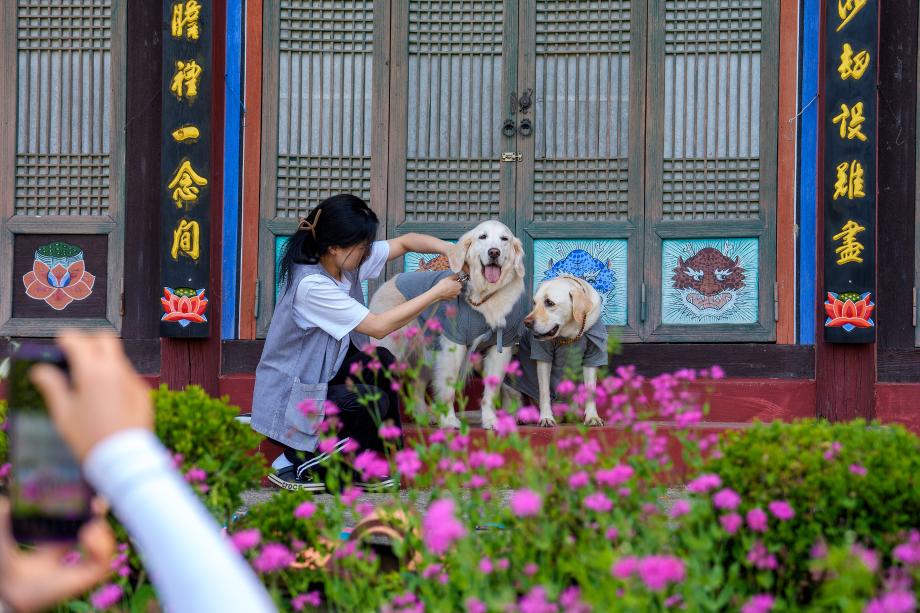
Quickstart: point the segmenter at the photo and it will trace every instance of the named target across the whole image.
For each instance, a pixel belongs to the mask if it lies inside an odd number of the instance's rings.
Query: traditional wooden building
[[[255,369],[275,301],[278,254],[304,212],[332,193],[351,192],[367,199],[385,222],[386,236],[417,230],[452,240],[484,218],[503,220],[525,242],[531,285],[552,269],[585,273],[605,297],[604,319],[624,342],[616,363],[634,363],[644,373],[721,364],[729,378],[716,384],[711,421],[718,424],[803,416],[874,417],[920,429],[920,333],[917,326],[918,220],[918,7],[908,0],[572,0],[9,0],[0,5],[0,343],[14,339],[50,336],[63,325],[110,329],[120,333],[136,366],[154,383],[197,384],[249,407]],[[425,265],[428,255],[414,253],[388,272]],[[849,163],[844,200],[837,200],[840,160]],[[849,133],[836,116],[846,102]]]

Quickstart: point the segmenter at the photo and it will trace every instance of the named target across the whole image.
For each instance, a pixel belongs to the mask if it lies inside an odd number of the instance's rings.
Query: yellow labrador
[[[584,423],[590,426],[599,426],[604,424],[598,414],[594,397],[598,368],[607,365],[608,356],[606,327],[600,319],[602,304],[601,296],[589,283],[578,277],[562,275],[541,283],[534,297],[534,307],[524,320],[526,330],[521,338],[518,356],[521,366],[522,376],[509,378],[508,384],[517,392],[539,400],[540,424],[545,427],[555,426],[556,422],[552,412],[552,402],[555,390],[565,375],[566,369],[581,364],[587,395]]]
[[[424,312],[419,319],[409,325],[421,326],[430,319],[437,318],[443,328],[437,346],[430,349],[434,370],[432,376],[436,398],[450,408],[439,420],[442,427],[459,428],[461,424],[454,411],[455,384],[465,376],[470,353],[476,351],[484,354],[484,375],[502,379],[506,368],[512,358],[512,346],[517,341],[528,307],[524,285],[524,253],[522,244],[505,225],[497,221],[485,221],[462,236],[448,256],[451,270],[438,272],[414,272],[400,274],[383,285],[372,297],[369,308],[373,312],[382,312],[421,294],[445,276],[458,273],[468,268],[469,276],[464,292],[453,301],[442,302]],[[482,401],[482,423],[484,428],[492,428],[497,420],[494,408],[496,388],[486,388]],[[386,338],[381,344],[401,359],[408,359],[405,343],[398,342],[404,329]],[[423,399],[427,381],[421,380],[416,389],[416,398]]]

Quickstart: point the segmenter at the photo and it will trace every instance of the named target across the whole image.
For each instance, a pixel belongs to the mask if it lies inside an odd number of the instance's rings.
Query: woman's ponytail
[[[291,286],[294,264],[317,264],[322,256],[332,247],[350,247],[362,244],[369,245],[375,240],[379,221],[376,215],[362,199],[350,194],[339,194],[326,199],[302,218],[297,231],[289,239],[280,261],[280,276],[285,292]]]

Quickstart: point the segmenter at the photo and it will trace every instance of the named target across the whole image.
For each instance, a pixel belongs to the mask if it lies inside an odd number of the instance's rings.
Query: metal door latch
[[[503,152],[500,157],[501,162],[518,162],[522,161],[523,156],[521,153],[509,152]]]

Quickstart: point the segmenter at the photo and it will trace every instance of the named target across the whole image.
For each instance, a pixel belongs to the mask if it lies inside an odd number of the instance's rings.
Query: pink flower
[[[794,511],[787,501],[783,500],[776,500],[768,504],[769,511],[778,519],[782,521],[786,521],[792,519],[795,515]]]
[[[743,522],[741,516],[736,513],[730,513],[732,514],[727,514],[720,517],[720,522],[723,528],[730,534],[735,534]]]
[[[542,505],[542,497],[537,493],[528,489],[524,489],[515,491],[510,500],[510,506],[513,513],[519,517],[524,517],[535,516],[540,512]]]
[[[319,608],[323,602],[320,593],[317,591],[312,591],[307,593],[299,595],[292,599],[291,603],[292,607],[295,611],[301,611],[308,605],[314,608]]]
[[[541,586],[535,586],[530,592],[520,599],[518,605],[520,613],[555,613],[559,610],[557,606],[546,600],[546,590]]]
[[[570,395],[575,392],[576,388],[575,383],[570,380],[562,380],[558,385],[556,389],[557,393],[561,396],[565,396]]]
[[[283,545],[276,543],[269,543],[264,545],[260,553],[252,562],[253,567],[258,571],[262,573],[270,573],[287,567],[294,562],[294,557],[288,549]]]
[[[611,487],[615,487],[624,483],[631,479],[634,473],[634,469],[630,466],[621,464],[609,469],[601,469],[595,472],[594,477],[599,484]]]
[[[190,483],[201,482],[207,480],[207,472],[199,468],[192,468],[185,473],[185,480]]]
[[[582,471],[569,476],[569,485],[572,489],[576,489],[590,485],[590,477],[587,472]]]
[[[296,508],[294,512],[294,517],[301,519],[308,519],[313,516],[317,508],[315,504],[309,501],[305,501]]]
[[[443,565],[435,563],[430,565],[424,569],[422,575],[424,579],[429,579],[436,576],[443,570]]]
[[[488,482],[487,478],[481,475],[476,474],[471,476],[467,484],[469,488],[478,489],[484,487]]]
[[[257,546],[261,539],[261,535],[260,530],[256,528],[246,529],[233,534],[230,538],[231,542],[238,552],[244,552]]]
[[[495,389],[500,385],[501,381],[500,377],[494,375],[490,375],[483,378],[483,383],[486,388]]]
[[[661,591],[666,588],[668,583],[677,583],[683,581],[685,576],[685,566],[682,560],[673,556],[646,556],[638,562],[638,573],[640,578],[651,591]]]
[[[688,490],[694,493],[705,493],[713,489],[720,487],[722,483],[720,477],[714,474],[702,474],[688,484]]]
[[[584,498],[584,506],[589,509],[598,512],[604,513],[608,512],[612,509],[613,505],[612,501],[602,492],[596,492]]]
[[[577,586],[570,586],[563,591],[559,598],[559,602],[563,609],[567,613],[590,613],[591,607],[580,600],[580,588]]]
[[[503,411],[498,411],[495,426],[494,425],[495,431],[499,436],[505,437],[517,431],[517,426],[515,417]]]
[[[889,592],[869,602],[863,613],[913,613],[916,609],[916,598],[912,592],[905,590],[898,590]]]
[[[605,538],[609,541],[614,541],[618,539],[619,535],[618,529],[615,527],[609,527],[605,533]]]
[[[319,408],[313,399],[307,399],[298,404],[298,408],[301,413],[306,416],[309,417],[315,416],[319,414]]]
[[[849,466],[849,470],[852,474],[860,476],[865,476],[867,473],[867,469],[859,464],[858,463],[854,463]]]
[[[497,469],[504,465],[504,458],[500,453],[487,452],[482,450],[478,450],[469,455],[470,468],[476,469],[480,467],[484,467],[489,470]]]
[[[389,469],[388,463],[373,450],[368,449],[360,453],[356,458],[354,464],[355,468],[361,472],[362,479],[366,480],[383,478],[388,476]]]
[[[379,434],[381,438],[386,440],[393,439],[399,439],[401,432],[400,428],[394,425],[390,424],[386,424],[381,426],[379,430]]]
[[[775,570],[778,565],[775,556],[768,551],[761,541],[756,541],[752,546],[747,555],[747,561],[759,569],[764,570]]]
[[[508,570],[510,563],[507,558],[501,558],[496,561],[496,566],[499,570],[504,571]]]
[[[752,597],[742,606],[741,613],[766,613],[772,610],[775,601],[774,597],[768,594],[759,594]]]
[[[600,443],[596,440],[592,439],[584,442],[576,453],[573,459],[575,463],[583,466],[595,464],[598,459],[598,455],[601,451]]]
[[[439,429],[432,433],[429,437],[429,444],[435,444],[442,443],[446,441],[446,434],[444,430]]]
[[[492,562],[488,557],[483,557],[480,561],[478,566],[481,573],[486,574],[490,574],[494,568]]]
[[[123,596],[123,591],[122,587],[116,584],[107,584],[100,588],[91,595],[90,600],[93,608],[101,610],[109,609],[120,602]]]
[[[516,415],[517,420],[522,424],[535,423],[540,420],[539,412],[537,408],[529,405],[520,408],[517,412]]]
[[[874,551],[856,544],[851,547],[851,553],[853,554],[861,560],[868,570],[874,573],[878,570],[879,562],[879,555]]]
[[[740,503],[740,496],[733,490],[729,488],[725,488],[713,495],[713,503],[716,508],[724,510],[734,510]]]
[[[343,491],[341,495],[343,504],[347,506],[352,506],[357,499],[361,496],[361,490],[355,487],[348,487]]]
[[[829,461],[834,459],[839,453],[842,448],[841,443],[835,441],[831,445],[830,449],[824,453],[824,459]]]
[[[611,573],[614,577],[625,580],[635,573],[638,568],[638,559],[632,556],[628,556],[622,558],[613,564],[611,569]]]
[[[461,435],[456,436],[450,440],[449,447],[450,451],[459,452],[464,450],[468,447],[470,439],[469,435]]]
[[[507,365],[505,369],[505,373],[512,376],[519,377],[523,375],[522,371],[520,367],[520,361],[514,360]]]
[[[443,332],[443,327],[440,321],[436,318],[431,318],[425,322],[425,328],[429,331],[437,333]]]
[[[760,507],[755,507],[747,512],[746,517],[747,523],[752,531],[762,533],[767,531],[768,527],[768,515]]]
[[[11,470],[11,464],[7,462],[0,466],[0,479],[4,479],[10,474]]]
[[[466,535],[466,528],[455,516],[455,502],[450,499],[441,499],[433,502],[429,507],[423,520],[423,538],[426,546],[431,552],[439,555],[445,553],[455,541]]]
[[[469,597],[465,602],[466,609],[466,613],[487,613],[487,608],[485,604],[479,600],[474,597]]]
[[[689,513],[691,509],[691,506],[689,501],[685,499],[680,499],[675,501],[669,513],[670,517],[674,518],[678,518]]]
[[[397,471],[402,475],[411,480],[415,478],[422,467],[422,463],[417,453],[414,449],[409,448],[398,451],[395,456]]]
[[[916,566],[920,565],[920,531],[912,530],[908,539],[908,541],[895,547],[893,551],[893,557],[903,563],[909,566]]]

